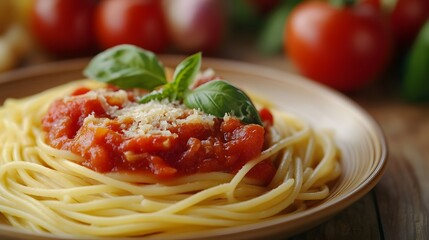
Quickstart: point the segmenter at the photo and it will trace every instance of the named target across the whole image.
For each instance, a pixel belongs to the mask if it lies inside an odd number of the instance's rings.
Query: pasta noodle
[[[103,85],[87,80],[69,83],[23,99],[8,99],[0,109],[0,211],[13,226],[29,229],[34,232],[48,232],[59,235],[110,237],[139,236],[150,234],[163,234],[167,235],[185,231],[192,231],[241,225],[285,214],[292,214],[308,207],[308,203],[326,198],[330,191],[327,184],[339,176],[341,171],[338,151],[329,132],[316,131],[303,121],[291,115],[272,109],[276,124],[271,134],[271,145],[258,157],[248,162],[235,175],[222,172],[200,173],[158,183],[152,179],[120,174],[106,174],[98,173],[79,164],[81,157],[70,152],[53,148],[46,144],[41,126],[41,119],[53,101],[72,92],[78,86],[85,85],[91,88],[96,88]],[[275,163],[277,170],[273,179],[267,186],[261,186],[245,176],[255,165],[265,159],[269,159]],[[254,96],[255,105],[266,106],[265,102]]]

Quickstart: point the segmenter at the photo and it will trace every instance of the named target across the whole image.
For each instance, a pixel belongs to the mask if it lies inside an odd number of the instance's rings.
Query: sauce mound
[[[254,124],[244,124],[234,117],[226,116],[220,119],[195,109],[189,109],[179,103],[172,103],[165,101],[153,101],[144,104],[136,103],[139,94],[134,92],[107,88],[95,90],[83,88],[76,90],[72,95],[55,101],[51,106],[42,121],[42,126],[46,134],[46,142],[54,148],[70,151],[81,156],[85,159],[81,164],[98,172],[132,172],[140,174],[146,174],[161,180],[197,173],[214,172],[236,173],[242,166],[252,159],[260,155],[264,145],[265,133],[264,127]],[[262,161],[249,172],[248,177],[257,179],[264,183],[268,183],[275,173],[275,169],[271,161]]]

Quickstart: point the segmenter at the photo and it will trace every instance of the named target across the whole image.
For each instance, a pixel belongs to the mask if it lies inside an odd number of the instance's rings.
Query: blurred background
[[[298,0],[0,0],[0,73],[29,66],[55,61],[92,56],[103,50],[122,43],[134,44],[160,54],[190,54],[201,50],[205,56],[251,62],[298,73],[347,94],[371,91],[375,87],[384,89],[379,93],[392,95],[405,101],[424,102],[429,100],[429,0],[330,0],[320,1]]]

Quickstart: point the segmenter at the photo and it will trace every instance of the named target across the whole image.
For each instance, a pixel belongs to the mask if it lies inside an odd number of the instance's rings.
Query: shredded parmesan
[[[184,105],[177,102],[172,103],[166,100],[160,101],[152,101],[142,104],[128,100],[127,94],[124,90],[114,91],[97,90],[91,91],[83,95],[75,96],[78,97],[87,97],[93,99],[98,99],[102,105],[105,111],[111,118],[100,118],[96,117],[92,114],[85,118],[85,124],[97,126],[108,126],[110,121],[114,121],[119,124],[122,129],[124,136],[129,137],[135,137],[149,135],[177,136],[169,130],[174,127],[178,127],[183,124],[197,123],[209,128],[213,127],[215,117],[196,109],[189,109]],[[120,107],[116,105],[109,105],[112,98],[123,103]]]

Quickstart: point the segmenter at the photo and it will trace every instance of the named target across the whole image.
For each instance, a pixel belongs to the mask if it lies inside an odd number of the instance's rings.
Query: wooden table
[[[384,132],[389,146],[389,155],[386,171],[380,182],[371,192],[354,204],[331,219],[315,228],[290,238],[294,240],[309,239],[345,239],[349,240],[374,239],[429,239],[429,103],[409,103],[398,97],[397,91],[398,79],[393,73],[387,79],[379,80],[367,88],[356,93],[347,95],[369,112],[380,125]],[[247,46],[237,50],[226,51],[225,57],[237,60],[255,63],[286,71],[296,71],[283,55],[271,56],[264,56],[249,52]]]
[[[394,87],[390,87],[398,80],[392,78],[381,81],[357,93],[348,95],[371,114],[379,123],[384,131],[389,147],[388,165],[385,173],[378,185],[370,192],[351,206],[326,222],[308,231],[290,238],[294,240],[309,239],[345,239],[349,240],[360,239],[429,239],[429,104],[414,104],[408,103],[398,98]],[[286,71],[296,71],[289,62],[280,54],[276,56],[263,56],[250,50],[249,46],[244,44],[239,47],[227,48],[215,57],[219,57],[258,64]],[[39,58],[37,58],[37,63],[43,62]]]

